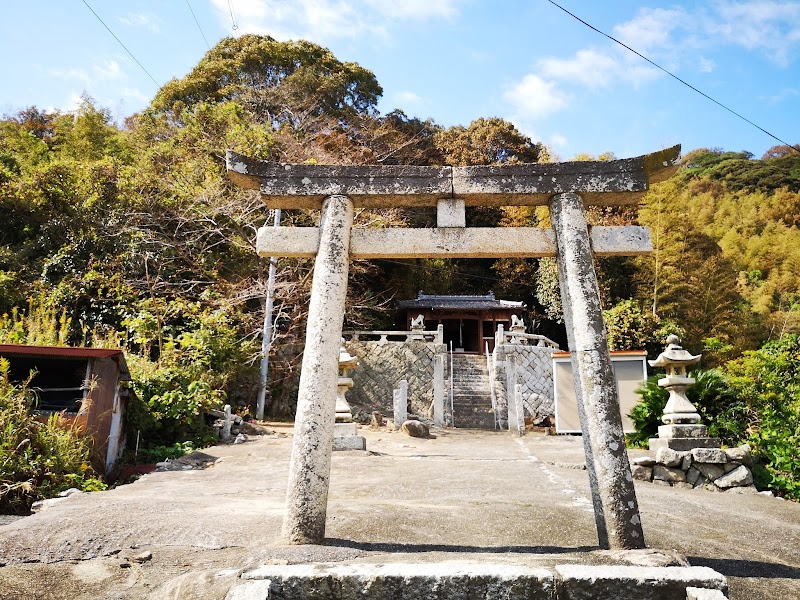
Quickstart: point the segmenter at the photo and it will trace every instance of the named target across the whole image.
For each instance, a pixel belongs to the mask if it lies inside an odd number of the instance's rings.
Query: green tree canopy
[[[299,127],[307,118],[324,115],[344,120],[356,114],[372,114],[383,91],[372,72],[352,62],[341,62],[327,49],[305,40],[281,42],[267,36],[248,34],[237,38],[225,38],[212,48],[188,75],[181,79],[173,79],[159,90],[151,105],[154,110],[179,114],[183,107],[209,102],[236,101],[253,113],[260,122],[277,125],[288,122]]]

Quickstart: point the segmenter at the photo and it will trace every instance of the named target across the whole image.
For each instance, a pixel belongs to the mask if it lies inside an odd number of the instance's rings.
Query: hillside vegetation
[[[372,73],[356,64],[339,62],[328,50],[308,42],[278,42],[266,36],[247,35],[220,41],[186,77],[167,83],[144,111],[116,125],[108,112],[86,96],[74,113],[48,112],[30,106],[0,120],[0,342],[47,343],[48,319],[61,318],[62,340],[71,344],[122,345],[127,349],[140,404],[129,427],[141,434],[144,447],[203,440],[208,433],[196,416],[201,409],[229,402],[244,409],[255,401],[268,263],[254,252],[255,230],[273,219],[255,193],[239,189],[226,179],[223,154],[227,148],[263,160],[336,164],[493,164],[550,161],[548,150],[500,118],[481,118],[466,126],[445,128],[432,121],[408,117],[399,109],[382,116],[375,107],[383,91]],[[737,359],[736,376],[752,372],[754,352],[768,342],[795,349],[800,328],[800,153],[777,146],[759,160],[746,153],[704,148],[687,153],[676,176],[652,188],[639,209],[592,209],[590,219],[598,225],[637,222],[652,227],[656,250],[650,257],[603,259],[598,266],[612,341],[617,347],[644,347],[658,353],[667,329],[681,331],[687,349],[704,353],[704,366],[720,366]],[[525,301],[537,331],[563,339],[558,283],[552,259],[355,261],[351,273],[346,327],[391,327],[393,299],[413,297],[420,288],[429,293],[487,293]],[[310,260],[280,259],[268,410],[274,416],[292,415],[310,281]],[[468,210],[468,225],[548,225],[547,210],[509,207]],[[392,209],[357,213],[358,226],[432,226],[436,211]],[[283,226],[310,225],[317,216],[313,212],[283,211]],[[755,408],[740,436],[742,440],[759,430],[761,416]],[[781,410],[800,411],[796,390]]]

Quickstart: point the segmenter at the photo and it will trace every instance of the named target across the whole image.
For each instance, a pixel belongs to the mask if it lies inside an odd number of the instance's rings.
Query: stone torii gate
[[[644,537],[623,434],[618,396],[603,322],[593,256],[636,255],[653,251],[648,228],[633,226],[588,228],[584,205],[624,205],[636,203],[652,183],[670,176],[681,151],[679,146],[635,158],[611,161],[459,167],[383,166],[335,166],[273,163],[251,159],[228,150],[226,159],[230,179],[242,187],[259,190],[269,208],[322,209],[319,227],[260,228],[257,239],[258,255],[282,257],[316,257],[299,389],[283,533],[288,542],[298,544],[320,543],[324,540],[331,462],[339,350],[343,321],[350,259],[440,257],[458,258],[517,257],[557,257],[561,293],[576,389],[599,544],[603,548],[644,548]],[[548,205],[553,228],[465,228],[465,206],[508,206],[512,205]],[[437,205],[437,228],[353,228],[354,208],[412,207]]]

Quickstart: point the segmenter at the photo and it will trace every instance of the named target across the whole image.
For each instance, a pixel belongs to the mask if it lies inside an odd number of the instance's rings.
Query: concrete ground
[[[105,492],[75,495],[38,514],[0,526],[0,580],[0,600],[52,599],[222,599],[237,582],[239,573],[262,564],[428,562],[447,561],[544,566],[571,563],[591,564],[620,562],[618,556],[598,551],[580,438],[529,434],[520,439],[506,432],[434,431],[435,439],[415,439],[396,432],[359,430],[367,439],[367,451],[335,452],[328,509],[327,544],[320,546],[289,546],[281,544],[280,535],[292,428],[277,427],[277,435],[251,439],[245,444],[213,447],[205,451],[206,468],[152,473],[133,483]],[[800,505],[763,496],[678,489],[636,482],[647,546],[683,554],[693,566],[708,566],[727,576],[733,600],[800,599]]]

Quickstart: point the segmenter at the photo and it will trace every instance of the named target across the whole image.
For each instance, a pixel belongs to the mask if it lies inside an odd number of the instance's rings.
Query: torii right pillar
[[[576,393],[600,547],[636,549],[646,547],[625,442],[616,383],[612,368],[587,222],[582,198],[576,193],[563,193],[552,197],[550,204],[550,214],[557,245],[557,261],[563,310],[567,333]]]

